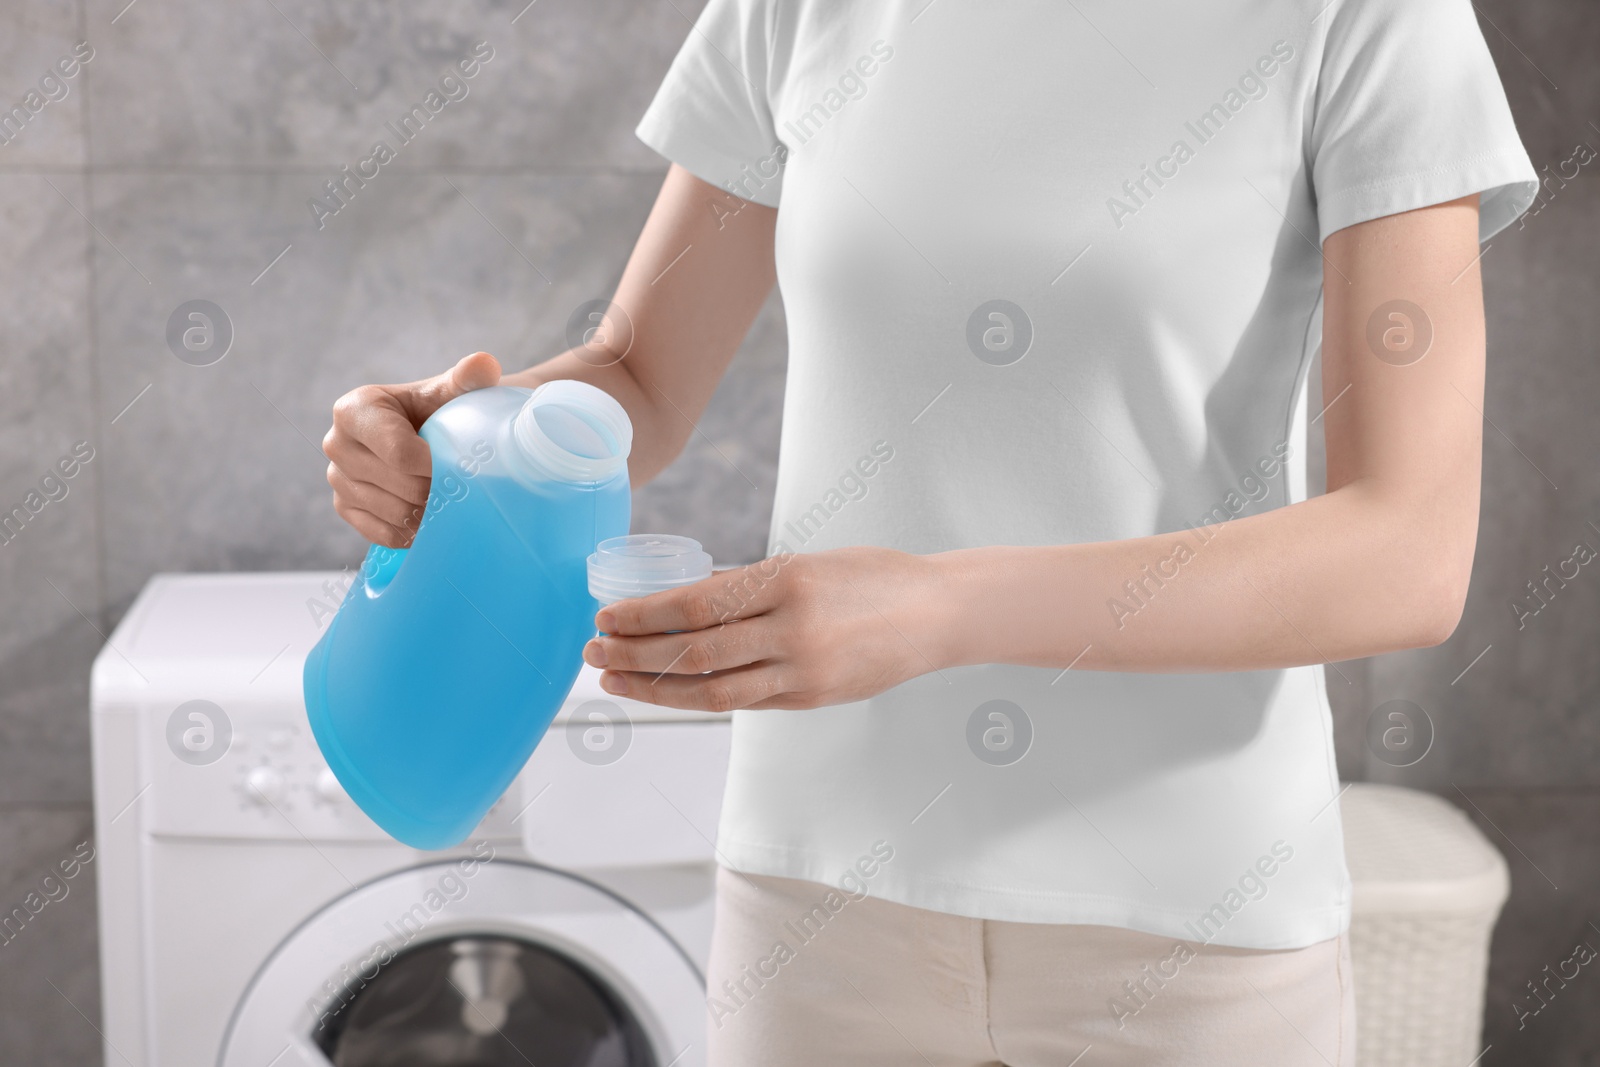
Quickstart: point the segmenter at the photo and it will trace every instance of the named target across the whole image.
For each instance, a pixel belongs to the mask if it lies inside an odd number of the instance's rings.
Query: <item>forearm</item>
[[[1426,511],[1395,506],[1372,487],[1355,484],[1318,498],[1216,526],[1121,541],[1046,547],[992,547],[928,556],[939,606],[927,605],[925,636],[941,666],[996,662],[1046,667],[1148,672],[1244,671],[1347,659],[1441,642],[1458,619],[1471,560],[1471,539],[1462,532],[1476,529],[1476,500],[1445,502]]]

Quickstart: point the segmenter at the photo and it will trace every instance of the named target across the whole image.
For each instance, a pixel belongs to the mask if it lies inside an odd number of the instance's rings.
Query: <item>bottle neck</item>
[[[574,380],[556,380],[540,386],[528,397],[512,423],[512,436],[523,458],[540,475],[562,483],[591,484],[606,482],[625,471],[632,443],[632,426],[626,412],[617,401],[598,387]]]

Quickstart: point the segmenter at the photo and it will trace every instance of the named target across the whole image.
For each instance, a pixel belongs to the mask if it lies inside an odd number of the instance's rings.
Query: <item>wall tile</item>
[[[53,809],[5,809],[0,812],[0,907],[7,916],[20,907],[28,918],[0,936],[0,1060],[8,1064],[71,1064],[85,1067],[101,1063],[96,922],[96,872],[92,860],[65,880],[60,864],[78,857],[81,844],[92,843],[93,825],[87,807]]]
[[[68,168],[81,166],[85,160],[83,116],[85,69],[73,58],[74,46],[84,39],[80,28],[81,3],[80,2],[6,4],[0,11],[0,71],[6,72],[0,90],[0,137],[0,171],[22,168]],[[78,67],[71,78],[63,77],[57,63],[68,59],[66,70]],[[15,108],[21,108],[26,119],[11,117]],[[90,69],[99,56],[90,53]]]
[[[399,145],[384,129],[422,99],[443,73],[483,40],[495,54],[470,83],[467,97],[446,105],[392,164],[398,168],[492,166],[557,171],[604,166],[655,169],[660,160],[631,134],[702,4],[695,2],[641,5],[635,0],[543,0],[523,11],[525,0],[486,0],[404,9],[375,0],[335,5],[299,0],[241,7],[196,0],[168,0],[136,6],[103,32],[106,42],[92,85],[95,165],[332,168],[365,158],[378,138]],[[90,25],[104,24],[127,0],[90,0]]]
[[[1578,138],[1595,145],[1594,132],[1585,128],[1584,116],[1593,117],[1595,101],[1600,100],[1600,65],[1594,62],[1595,49],[1600,42],[1593,5],[1582,0],[1542,0],[1538,4],[1517,0],[1485,0],[1474,5],[1481,28],[1511,104],[1520,135],[1537,168],[1567,155]]]
[[[1528,1012],[1538,1007],[1527,987],[1528,981],[1544,982],[1546,965],[1556,971],[1580,941],[1600,953],[1600,838],[1593,829],[1600,821],[1600,790],[1513,791],[1494,789],[1469,789],[1464,796],[1453,790],[1446,797],[1465,811],[1506,857],[1512,876],[1512,894],[1497,925],[1492,945],[1486,1000],[1484,1042],[1495,1046],[1483,1062],[1488,1067],[1586,1067],[1600,1061],[1600,1015],[1593,1010],[1600,1001],[1600,959],[1592,959],[1564,989],[1552,982],[1550,1003],[1535,1015],[1522,1020],[1515,1005]]]
[[[0,637],[0,803],[83,803],[88,799],[87,669],[98,641],[100,603],[96,556],[96,491],[104,453],[102,428],[94,423],[88,328],[83,311],[88,297],[87,225],[77,211],[87,204],[82,180],[67,174],[0,172],[0,221],[8,237],[0,261],[0,350],[8,355],[0,365],[0,516],[12,523],[0,536],[0,584],[6,591]],[[77,464],[72,478],[62,478],[58,463],[76,464],[71,454],[81,441],[93,452],[88,464]]]

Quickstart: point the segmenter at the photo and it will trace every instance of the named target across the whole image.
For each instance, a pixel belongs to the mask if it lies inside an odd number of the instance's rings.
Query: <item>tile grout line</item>
[[[84,316],[88,349],[89,402],[90,420],[95,436],[99,436],[99,419],[102,407],[100,372],[100,350],[97,317],[97,275],[95,266],[93,220],[96,213],[92,169],[90,82],[95,73],[85,65],[83,75],[80,134],[82,146],[82,164],[79,170],[84,184],[85,207],[90,229],[85,235],[85,301]],[[105,485],[103,466],[93,472],[94,488],[90,518],[94,551],[95,614],[103,630],[110,630],[106,600]],[[88,40],[87,0],[76,0],[79,40]]]

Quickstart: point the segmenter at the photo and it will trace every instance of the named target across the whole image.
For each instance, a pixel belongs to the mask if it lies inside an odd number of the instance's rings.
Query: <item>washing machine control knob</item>
[[[314,786],[314,790],[317,797],[326,802],[333,803],[345,799],[345,793],[335,774],[329,768],[323,768],[317,776]]]
[[[283,796],[285,789],[285,783],[281,774],[275,769],[269,766],[259,766],[249,771],[245,781],[247,794],[252,801],[264,806],[277,803]]]

